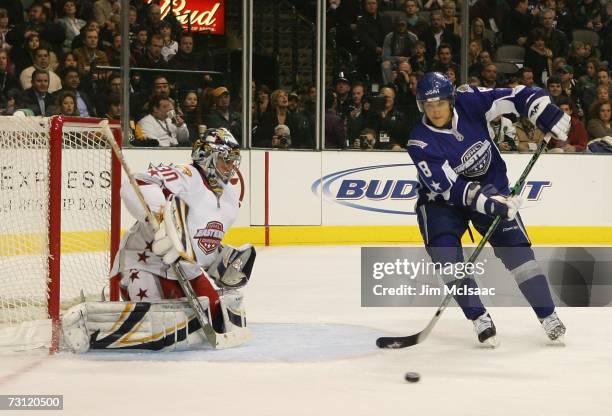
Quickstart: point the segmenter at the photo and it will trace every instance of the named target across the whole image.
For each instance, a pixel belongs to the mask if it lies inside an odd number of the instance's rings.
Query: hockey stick
[[[216,349],[221,349],[233,347],[244,343],[249,337],[248,333],[243,332],[237,333],[217,333],[211,325],[212,320],[210,316],[198,300],[196,295],[187,277],[180,264],[177,262],[171,265],[171,266],[184,293],[189,304],[193,310],[204,334],[211,345]],[[114,137],[107,120],[103,120],[101,125],[104,130],[110,144],[115,155],[119,161],[145,212],[149,222],[156,232],[160,226],[158,219],[152,212],[145,200],[143,195]]]
[[[453,296],[450,290],[441,303],[433,317],[425,328],[421,331],[415,334],[406,336],[399,336],[381,337],[376,340],[376,344],[379,348],[398,349],[412,346],[424,341],[428,336],[435,326],[440,317],[450,302]],[[546,147],[551,137],[548,133],[540,143],[536,151],[532,157],[519,178],[511,190],[511,196],[517,195],[521,190],[526,179],[539,157]],[[502,218],[498,215],[491,224],[480,242],[468,260],[468,264],[474,262],[499,224]],[[452,283],[455,285],[462,280],[458,279]]]

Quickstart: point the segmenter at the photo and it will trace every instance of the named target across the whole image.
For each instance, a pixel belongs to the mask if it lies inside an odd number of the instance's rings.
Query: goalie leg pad
[[[188,349],[194,346],[208,342],[203,333],[192,309],[186,301],[164,301],[155,303],[139,302],[86,302],[71,308],[62,318],[62,346],[78,353],[86,352],[90,349],[103,350],[116,350],[135,349],[175,351]],[[206,311],[209,319],[208,297],[197,298]]]
[[[128,295],[128,300],[149,302],[163,299],[163,294],[162,287],[160,283],[161,278],[156,275],[144,270],[131,269],[129,272],[122,272],[122,278],[120,284],[123,293]]]

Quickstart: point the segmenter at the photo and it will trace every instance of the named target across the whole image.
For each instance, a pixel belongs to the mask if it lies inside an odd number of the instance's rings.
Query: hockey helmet
[[[425,74],[422,79],[418,81],[416,91],[416,98],[418,107],[421,112],[424,113],[424,104],[427,102],[438,101],[444,99],[449,99],[452,108],[454,106],[455,92],[451,81],[443,74],[439,72],[430,72]]]
[[[238,169],[240,164],[241,158],[239,144],[230,131],[224,128],[209,128],[202,133],[199,139],[194,142],[192,153],[192,160],[205,170],[206,177],[213,186],[219,180],[225,184],[228,182]],[[220,160],[223,160],[224,166],[220,169]]]

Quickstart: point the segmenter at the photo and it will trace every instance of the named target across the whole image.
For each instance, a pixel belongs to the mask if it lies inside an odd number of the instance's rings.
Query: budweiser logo
[[[207,30],[214,34],[224,34],[224,1],[198,0],[163,0],[159,3],[160,7],[162,20],[172,10],[183,28],[187,29],[190,23],[192,31],[200,31]]]

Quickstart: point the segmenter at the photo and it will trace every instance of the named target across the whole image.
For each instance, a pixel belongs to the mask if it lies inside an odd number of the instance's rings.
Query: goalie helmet
[[[209,128],[201,134],[200,138],[195,141],[192,152],[192,160],[204,170],[206,178],[215,191],[221,191],[219,181],[226,184],[236,172],[239,167],[241,159],[239,144],[230,131],[224,128]]]

